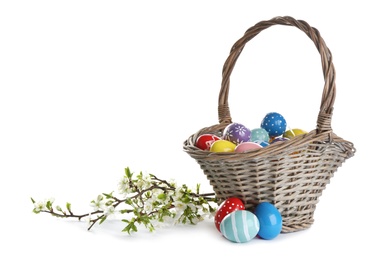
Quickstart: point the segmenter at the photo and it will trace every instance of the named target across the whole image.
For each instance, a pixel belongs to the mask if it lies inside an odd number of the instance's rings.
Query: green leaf
[[[131,234],[131,232],[137,232],[138,230],[134,222],[129,222],[129,224],[121,231],[124,232],[128,232],[126,233]]]
[[[71,212],[71,203],[67,202],[66,205],[67,210],[70,212]]]
[[[132,172],[131,174],[129,167],[126,167],[125,170],[125,174],[128,179],[131,179],[133,174]]]
[[[148,191],[144,194],[145,198],[147,198],[148,199],[152,197],[152,193],[149,191]]]
[[[149,225],[148,228],[148,229],[150,232],[154,232],[155,230],[155,229],[153,225]]]
[[[31,196],[31,200],[34,205],[35,201]]]
[[[133,232],[137,232],[138,230],[136,225],[135,224],[134,222],[131,226],[131,228]]]
[[[129,205],[133,205],[133,201],[131,199],[127,199],[126,198],[125,203]]]
[[[124,214],[133,212],[133,210],[128,209],[124,209],[119,211],[121,212],[119,213]]]
[[[112,196],[113,192],[112,192],[108,194],[106,193],[101,193],[108,199],[113,198],[113,194]]]
[[[167,197],[165,193],[162,193],[160,194],[156,197],[160,200],[165,200]]]
[[[143,178],[143,174],[141,170],[140,172],[137,176],[138,181],[139,180],[142,180]]]
[[[52,205],[51,201],[47,201],[46,206],[47,209],[51,211],[52,207]]]
[[[108,206],[112,205],[114,202],[113,200],[110,200],[106,202],[105,205]]]
[[[104,216],[100,219],[99,224],[101,224],[105,221],[107,217],[105,216]]]

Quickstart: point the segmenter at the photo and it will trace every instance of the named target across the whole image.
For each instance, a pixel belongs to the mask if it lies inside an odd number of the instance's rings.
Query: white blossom
[[[124,195],[125,197],[128,194],[132,192],[132,190],[130,186],[129,180],[125,177],[124,177],[119,181],[118,185],[118,189],[119,193]]]
[[[191,223],[196,224],[202,221],[204,219],[200,218],[199,218],[196,216],[195,215],[191,221]]]
[[[90,227],[91,223],[91,219],[92,221],[91,215],[91,211],[85,219],[86,222]]]
[[[140,190],[147,189],[151,187],[152,183],[151,184],[151,179],[150,175],[146,175],[145,177],[143,176],[140,177],[136,183],[137,188]]]
[[[180,200],[184,194],[184,192],[183,192],[181,187],[177,187],[174,192],[174,196],[173,197],[175,201]]]
[[[103,197],[100,193],[100,195],[98,195],[97,199],[91,202],[90,206],[91,206],[96,210],[104,209],[105,205],[105,200],[104,202]]]
[[[196,206],[192,203],[188,203],[187,206],[194,212],[198,211],[197,210]]]
[[[107,206],[104,211],[104,215],[109,216],[109,215],[113,215],[115,213],[115,209],[114,206],[110,205],[111,206]]]
[[[145,212],[149,213],[153,211],[154,207],[153,205],[154,201],[151,197],[150,199],[148,199],[145,203],[144,208]]]
[[[187,204],[184,203],[180,201],[175,201],[172,203],[175,207],[175,209],[177,213],[180,212],[184,212],[187,207]]]
[[[34,211],[37,212],[41,212],[42,210],[46,210],[46,203],[43,201],[38,201],[40,202],[35,202],[34,205]]]

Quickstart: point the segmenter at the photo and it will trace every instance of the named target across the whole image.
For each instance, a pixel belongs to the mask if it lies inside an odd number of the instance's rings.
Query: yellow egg
[[[220,152],[234,152],[236,146],[237,145],[232,142],[227,140],[223,140],[223,139],[221,140],[217,140],[211,144],[210,151],[213,152],[219,153]]]
[[[283,137],[291,139],[292,138],[299,135],[306,134],[307,134],[307,132],[301,129],[297,128],[292,128],[294,129],[290,129],[286,131],[283,135]]]

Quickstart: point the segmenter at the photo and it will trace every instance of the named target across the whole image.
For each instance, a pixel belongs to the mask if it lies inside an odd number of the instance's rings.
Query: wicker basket
[[[331,121],[336,91],[335,82],[335,72],[332,60],[332,54],[317,30],[304,21],[285,16],[286,17],[275,17],[269,20],[259,22],[247,30],[244,34],[233,46],[223,67],[222,80],[218,103],[218,113],[219,123],[199,130],[184,141],[183,146],[184,151],[197,161],[212,186],[217,197],[220,202],[230,197],[238,197],[243,200],[246,209],[252,211],[259,202],[266,201],[270,202],[276,206],[282,215],[283,223],[282,234],[307,229],[314,223],[313,215],[320,196],[336,170],[347,159],[355,154],[354,144],[337,136],[331,128]],[[314,43],[320,54],[325,83],[323,91],[320,109],[317,120],[316,128],[304,135],[300,135],[284,142],[278,142],[262,148],[243,153],[226,152],[222,153],[215,153],[199,149],[195,145],[195,141],[201,134],[210,133],[221,136],[225,127],[232,122],[228,103],[229,79],[235,64],[246,43],[264,30],[274,25],[283,25],[296,27],[305,33]]]

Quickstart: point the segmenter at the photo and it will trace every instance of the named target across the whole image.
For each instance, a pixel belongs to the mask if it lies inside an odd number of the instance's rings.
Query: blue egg
[[[269,145],[271,143],[264,141],[257,143],[263,147],[265,147]]]
[[[270,137],[277,137],[281,135],[286,131],[287,127],[287,123],[284,117],[280,114],[276,112],[271,112],[267,114],[266,114],[261,123],[261,128],[265,129],[268,133]]]
[[[236,210],[226,216],[222,221],[220,225],[220,230],[224,237],[229,240],[233,242],[240,243],[244,243],[249,241],[256,237],[258,233],[260,226],[258,218],[252,212],[245,210]]]
[[[261,238],[268,240],[272,239],[276,237],[281,233],[282,227],[282,217],[280,213],[276,207],[272,204],[268,202],[260,202],[256,207],[254,213],[257,217],[259,221],[260,225],[260,228],[258,232],[258,236]]]

